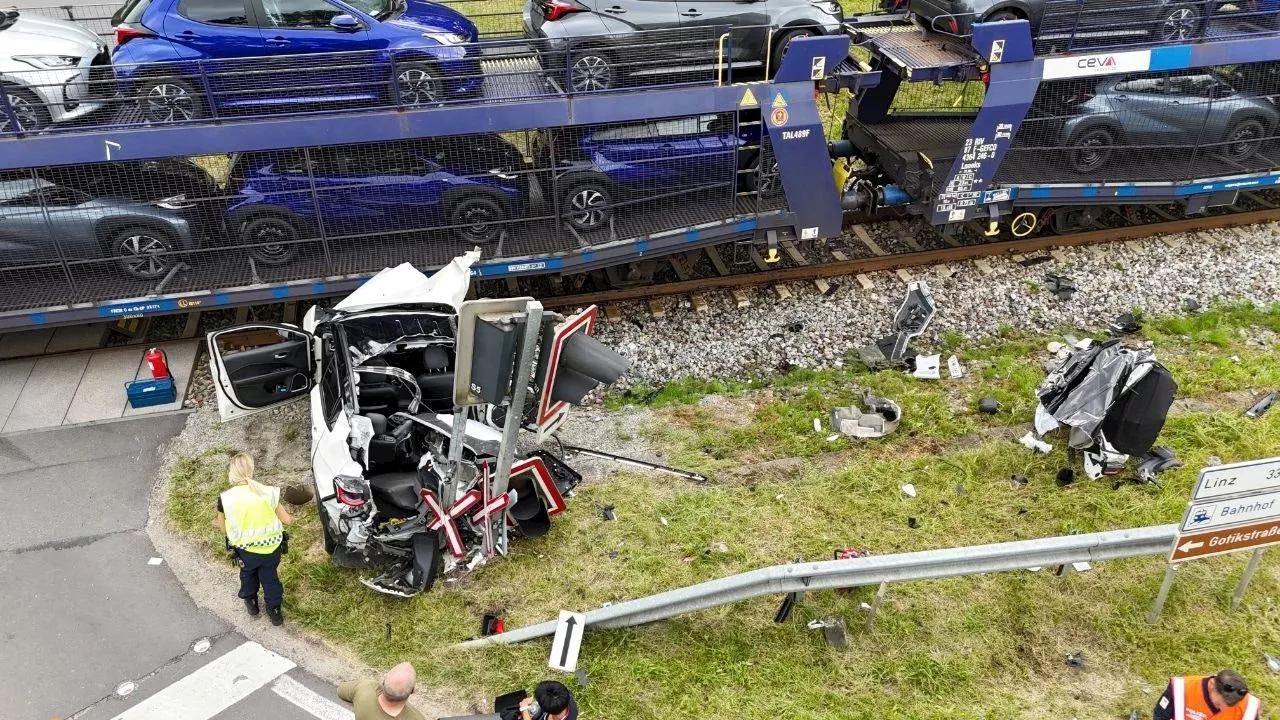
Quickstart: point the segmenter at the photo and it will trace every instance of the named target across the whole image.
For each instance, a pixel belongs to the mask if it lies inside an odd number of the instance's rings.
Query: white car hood
[[[0,42],[7,55],[67,55],[79,57],[92,57],[105,47],[103,41],[89,30],[69,22],[31,15],[19,10],[19,17],[13,25],[0,32]]]
[[[395,267],[382,270],[333,307],[340,312],[360,312],[398,306],[431,304],[446,305],[456,310],[464,300],[469,287],[470,277],[470,268],[480,257],[480,250],[473,250],[457,258],[429,277],[418,270],[410,263],[404,263]]]

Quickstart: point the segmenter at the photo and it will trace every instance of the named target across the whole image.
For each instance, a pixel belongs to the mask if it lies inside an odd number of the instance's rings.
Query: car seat
[[[432,345],[425,348],[423,354],[424,373],[418,376],[416,380],[422,393],[422,403],[431,410],[439,412],[451,411],[453,404],[454,372],[450,369],[451,355],[449,349],[439,345]]]

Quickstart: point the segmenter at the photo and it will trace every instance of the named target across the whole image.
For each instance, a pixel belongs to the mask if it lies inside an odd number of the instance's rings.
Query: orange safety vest
[[[1257,720],[1260,708],[1260,701],[1254,696],[1248,694],[1234,706],[1221,708],[1216,714],[1211,709],[1206,690],[1206,677],[1201,676],[1171,677],[1174,705],[1174,720]]]

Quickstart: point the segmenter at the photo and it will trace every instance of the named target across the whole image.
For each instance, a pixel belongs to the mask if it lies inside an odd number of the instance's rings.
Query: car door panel
[[[384,77],[379,74],[383,65],[372,53],[380,44],[363,25],[358,30],[340,31],[329,26],[328,21],[333,16],[350,13],[345,9],[322,0],[252,0],[258,5],[265,59],[261,61],[267,71],[258,82],[273,90],[271,97],[274,102],[316,103],[329,101],[378,99],[382,94]]]
[[[238,326],[208,334],[207,339],[211,370],[218,399],[220,416],[225,420],[258,412],[307,395],[312,389],[315,373],[314,339],[311,334],[290,326],[264,323]]]
[[[764,56],[764,39],[768,32],[769,18],[766,0],[678,0],[677,4],[682,30],[689,30],[684,34],[688,39],[686,56],[711,62],[719,53],[718,39],[722,33],[729,32],[730,37],[724,50],[727,59],[738,62],[762,61]]]

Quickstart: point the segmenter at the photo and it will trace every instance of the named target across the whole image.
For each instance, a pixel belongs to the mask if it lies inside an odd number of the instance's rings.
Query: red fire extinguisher
[[[170,377],[170,373],[167,364],[167,359],[164,351],[154,347],[147,350],[144,355],[144,359],[148,366],[153,379],[165,379]]]

